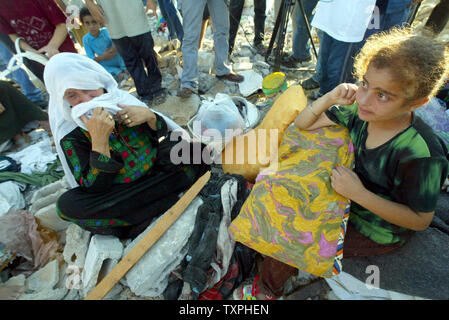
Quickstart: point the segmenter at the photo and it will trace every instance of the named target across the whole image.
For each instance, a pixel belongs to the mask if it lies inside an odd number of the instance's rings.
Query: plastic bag
[[[199,136],[206,137],[211,136],[215,136],[218,131],[223,139],[225,135],[230,133],[225,130],[227,129],[232,129],[233,131],[231,138],[235,135],[244,131],[245,127],[245,122],[238,109],[230,96],[224,94],[218,93],[213,101],[205,101],[200,108],[198,115],[195,121],[199,124],[199,126],[194,124],[194,133]],[[199,127],[200,132],[197,131]]]

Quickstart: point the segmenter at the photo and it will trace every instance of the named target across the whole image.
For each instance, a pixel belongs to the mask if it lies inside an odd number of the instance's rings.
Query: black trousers
[[[229,53],[233,53],[232,52],[235,42],[236,37],[244,5],[245,0],[231,0],[229,13],[230,15],[229,47]],[[256,46],[262,42],[264,34],[265,21],[266,17],[265,13],[266,11],[266,0],[254,0],[254,28],[255,34],[253,42]]]
[[[439,34],[443,30],[449,19],[449,0],[441,0],[434,8],[431,13],[427,21],[425,26],[430,28],[435,34]]]
[[[150,32],[148,32],[141,35],[130,37],[125,37],[118,39],[112,39],[119,53],[122,57],[128,70],[130,73],[135,83],[138,95],[145,99],[149,99],[154,94],[161,90],[162,75],[158,67],[156,55],[153,48],[154,46],[154,41]]]

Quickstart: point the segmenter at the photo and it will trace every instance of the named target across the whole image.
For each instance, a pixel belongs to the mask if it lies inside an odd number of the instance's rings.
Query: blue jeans
[[[354,58],[360,51],[363,46],[368,38],[372,35],[382,31],[386,31],[394,27],[400,27],[404,26],[407,21],[410,12],[410,8],[408,8],[408,4],[411,1],[397,0],[390,0],[386,11],[380,14],[379,28],[368,28],[365,33],[364,38],[361,42],[352,44],[351,49],[350,60],[347,64],[347,68],[344,73],[347,75],[346,80],[352,82],[356,81],[352,75]]]
[[[214,28],[214,44],[215,62],[216,76],[228,75],[231,71],[227,61],[229,45],[229,13],[227,5],[223,0],[183,0],[181,9],[183,17],[185,33],[182,45],[182,51],[184,63],[183,71],[181,79],[181,88],[186,88],[194,90],[198,87],[198,79],[199,75],[198,66],[198,46],[204,9],[207,4]]]
[[[311,56],[310,51],[310,42],[306,24],[300,9],[299,8],[293,12],[296,14],[294,18],[296,22],[296,28],[294,32],[293,39],[293,57],[299,59],[306,59]],[[307,18],[310,24],[313,18],[312,13],[316,6],[319,0],[301,0]]]
[[[345,81],[345,72],[350,56],[352,43],[344,42],[335,39],[323,31],[321,41],[320,52],[321,72],[320,87],[319,92],[323,95],[335,88],[336,86]]]
[[[162,14],[167,23],[167,28],[168,26],[171,40],[176,38],[182,42],[184,34],[183,27],[179,17],[178,12],[176,8],[173,3],[173,0],[158,0],[159,7]]]
[[[27,73],[23,69],[19,69],[9,74],[7,77],[20,85],[23,93],[29,100],[36,103],[43,102],[43,98],[41,90],[36,87],[31,81]],[[6,70],[8,62],[9,62],[13,55],[5,45],[0,41],[0,71]]]

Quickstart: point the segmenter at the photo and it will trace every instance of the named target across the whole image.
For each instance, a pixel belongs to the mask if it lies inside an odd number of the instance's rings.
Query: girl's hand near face
[[[357,199],[360,199],[366,189],[365,188],[357,174],[351,170],[343,166],[339,166],[332,170],[331,177],[331,185],[336,192],[341,195],[349,199],[357,202]]]
[[[336,104],[343,105],[351,105],[354,103],[358,86],[354,84],[348,83],[342,83],[326,94],[331,102],[332,102],[332,105]]]
[[[138,106],[134,106],[124,105],[119,104],[118,106],[123,109],[115,114],[115,119],[121,124],[131,127],[137,126],[143,123],[147,122],[150,127],[154,130],[156,130],[156,117],[154,113],[148,108]]]

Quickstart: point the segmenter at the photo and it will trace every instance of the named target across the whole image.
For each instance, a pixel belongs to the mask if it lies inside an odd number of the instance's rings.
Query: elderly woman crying
[[[46,66],[44,76],[46,86],[50,96],[49,115],[51,129],[55,140],[57,151],[62,163],[67,179],[73,188],[61,196],[57,203],[57,210],[61,218],[73,222],[95,234],[112,235],[122,238],[134,238],[146,228],[154,218],[159,216],[169,209],[178,199],[180,193],[188,189],[208,168],[206,164],[173,164],[170,160],[170,151],[176,143],[190,143],[184,140],[171,141],[168,132],[182,129],[170,119],[149,109],[145,104],[127,92],[118,89],[116,81],[102,66],[87,57],[70,53],[61,53],[53,57]]]

